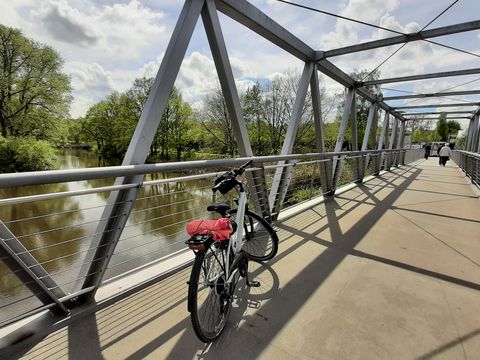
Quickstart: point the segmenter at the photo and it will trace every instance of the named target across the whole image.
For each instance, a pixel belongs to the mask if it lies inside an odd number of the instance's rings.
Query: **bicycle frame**
[[[227,251],[226,268],[226,273],[227,283],[231,282],[235,273],[230,274],[230,252],[233,250],[234,260],[242,248],[242,241],[244,229],[244,218],[247,201],[247,196],[245,190],[241,189],[238,201],[238,207],[236,216],[235,221],[237,225],[236,233],[231,236],[229,240],[229,246]]]

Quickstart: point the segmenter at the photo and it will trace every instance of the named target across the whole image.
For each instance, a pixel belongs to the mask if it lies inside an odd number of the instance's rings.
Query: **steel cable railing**
[[[111,245],[92,241],[110,235],[120,229],[116,227],[102,229],[98,224],[126,217],[128,212],[121,212],[104,217],[105,211],[132,203],[132,207],[107,267],[104,280],[110,279],[168,255],[184,248],[185,224],[192,219],[207,217],[206,206],[211,203],[211,180],[226,169],[242,163],[246,159],[223,159],[202,162],[202,167],[195,162],[146,165],[126,169],[122,173],[122,167],[68,171],[69,180],[80,181],[86,180],[85,186],[92,186],[86,189],[68,191],[68,186],[57,187],[62,191],[33,195],[16,191],[17,197],[0,199],[0,220],[15,236],[0,239],[5,246],[14,241],[19,243],[25,248],[16,255],[31,255],[37,263],[23,265],[28,269],[44,268],[46,275],[22,283],[16,276],[23,271],[20,267],[11,271],[2,263],[10,258],[4,254],[0,256],[0,308],[5,315],[0,316],[0,325],[22,317],[29,312],[55,307],[54,302],[39,306],[38,292],[32,292],[28,286],[51,277],[55,283],[48,290],[63,289],[69,296],[62,299],[70,299],[86,292],[81,286],[85,279],[100,272],[85,272],[93,264],[100,263],[109,258],[108,254],[94,258],[93,253]],[[421,154],[403,150],[385,150],[379,151],[272,156],[254,158],[254,168],[248,170],[245,176],[249,181],[250,198],[259,202],[283,199],[283,209],[319,196],[331,193],[337,186],[361,180],[365,176],[376,173],[390,165],[386,162],[380,167],[377,159],[391,157],[390,167],[403,163],[416,160]],[[142,183],[115,185],[96,187],[88,184],[94,172],[96,178],[101,179],[117,176],[166,171],[180,171],[188,170],[189,175],[175,174],[159,179],[150,178]],[[41,173],[28,175],[20,174],[21,182],[31,184],[56,181],[55,172]],[[109,196],[115,192],[135,188],[140,189],[135,201],[122,199],[109,203]],[[279,168],[286,171],[288,187],[281,193],[270,199],[271,189],[283,183],[276,174]],[[331,177],[333,173],[332,164],[334,159],[342,161],[343,171],[336,184],[332,184]],[[195,169],[211,169],[215,172],[191,175]],[[0,176],[0,187],[7,187],[11,179]],[[215,200],[228,202],[233,207],[233,198],[217,196]]]
[[[467,177],[469,177],[473,184],[480,188],[480,154],[476,153],[459,150],[454,150],[452,156],[453,161],[464,171]]]

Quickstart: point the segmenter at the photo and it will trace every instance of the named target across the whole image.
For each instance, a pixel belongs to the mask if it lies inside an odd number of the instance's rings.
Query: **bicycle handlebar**
[[[238,168],[230,170],[225,173],[215,180],[215,185],[212,189],[213,192],[220,191],[220,193],[225,194],[235,187],[236,185],[240,184],[236,179],[237,176],[243,174],[246,168],[251,164],[252,164],[253,160],[250,160]]]
[[[241,175],[249,165],[253,163],[253,160],[250,160],[248,161],[237,169],[234,169],[233,172],[237,175]]]

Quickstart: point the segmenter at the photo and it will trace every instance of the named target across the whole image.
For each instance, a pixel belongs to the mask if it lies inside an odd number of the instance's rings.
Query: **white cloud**
[[[164,13],[160,11],[155,11],[142,5],[139,0],[132,0],[128,3],[100,6],[90,1],[78,2],[74,4],[65,0],[44,0],[36,7],[31,10],[31,22],[27,28],[43,41],[52,42],[54,46],[64,50],[63,52],[73,54],[87,58],[92,58],[115,61],[138,59],[142,54],[142,50],[156,44],[160,40],[164,40],[165,31],[164,20]],[[80,50],[79,46],[85,48]]]
[[[91,64],[79,62],[67,62],[64,66],[66,72],[71,78],[71,82],[73,90],[74,101],[71,110],[71,116],[76,117],[83,116],[90,106],[101,100],[116,88],[114,82],[110,73],[104,69],[101,65],[94,63]]]

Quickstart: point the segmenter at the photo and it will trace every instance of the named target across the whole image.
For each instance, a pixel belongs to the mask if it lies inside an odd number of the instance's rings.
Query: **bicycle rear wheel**
[[[244,240],[243,249],[248,255],[250,259],[258,261],[264,261],[272,259],[276,254],[278,250],[278,237],[275,231],[269,223],[259,215],[248,210],[245,212],[244,227]],[[234,220],[237,209],[234,209],[229,212]]]
[[[195,332],[199,339],[204,342],[211,342],[220,336],[228,320],[230,312],[232,299],[235,283],[228,285],[226,283],[226,272],[227,244],[214,244],[207,251],[197,252],[190,277],[188,295],[188,309],[191,314],[191,321]]]

